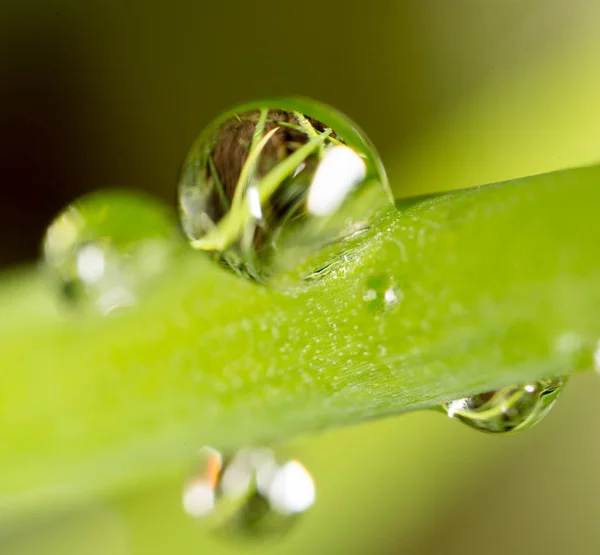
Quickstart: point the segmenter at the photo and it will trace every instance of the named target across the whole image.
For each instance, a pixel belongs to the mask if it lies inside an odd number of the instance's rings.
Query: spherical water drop
[[[529,429],[540,421],[549,412],[566,383],[566,377],[556,377],[543,380],[503,388],[465,398],[457,399],[443,406],[449,417],[458,419],[476,429],[492,433],[513,433]]]
[[[364,134],[349,120],[334,110],[312,101],[290,99],[258,102],[241,106],[228,112],[209,125],[200,135],[192,147],[183,165],[179,185],[179,204],[182,226],[193,247],[217,254],[217,258],[238,273],[262,280],[284,272],[294,272],[297,277],[304,277],[327,265],[328,261],[343,249],[344,240],[367,227],[385,209],[391,206],[392,197],[380,159]]]
[[[62,211],[49,226],[42,244],[46,271],[61,290],[63,298],[75,306],[106,314],[118,309],[135,304],[140,293],[161,274],[174,250],[176,227],[176,221],[164,205],[144,195],[115,190],[88,194],[75,201]]]
[[[204,447],[198,453],[194,470],[184,487],[182,498],[182,505],[186,513],[211,529],[238,537],[249,537],[266,538],[280,535],[289,529],[298,516],[310,508],[315,501],[315,489],[311,474],[298,462],[293,460],[280,464],[271,450],[264,448],[243,449],[231,457],[225,458],[213,448]]]

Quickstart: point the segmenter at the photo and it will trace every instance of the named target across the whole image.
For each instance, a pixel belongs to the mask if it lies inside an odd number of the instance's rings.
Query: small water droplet
[[[43,250],[46,271],[54,282],[59,284],[63,298],[78,308],[91,309],[102,314],[108,314],[118,309],[135,304],[141,291],[159,276],[173,252],[176,221],[164,205],[145,195],[119,190],[110,190],[88,194],[70,204],[54,220],[48,228],[44,239]]]
[[[567,377],[556,377],[543,380],[507,387],[466,398],[457,399],[443,406],[449,418],[456,418],[476,429],[492,433],[513,433],[529,429],[540,421],[549,412],[566,383]]]
[[[248,537],[267,538],[280,535],[289,529],[298,516],[308,510],[315,502],[315,487],[311,475],[298,461],[292,460],[279,464],[272,450],[265,448],[242,449],[231,457],[225,458],[216,449],[205,447],[198,452],[193,473],[184,486],[182,501],[184,511],[190,516],[206,524],[210,529],[238,537]]]
[[[391,278],[385,275],[379,275],[377,276],[371,276],[367,281],[367,287],[362,296],[363,300],[371,310],[378,312],[386,311],[391,309],[400,304],[404,300],[404,295],[402,291],[394,282]]]
[[[214,253],[220,261],[238,273],[261,280],[292,270],[299,279],[328,266],[328,261],[338,254],[344,241],[367,227],[382,210],[392,205],[392,198],[380,158],[364,134],[344,116],[332,109],[316,102],[296,99],[283,99],[253,103],[237,107],[218,118],[203,131],[193,145],[183,165],[179,183],[179,206],[182,226],[193,247]]]

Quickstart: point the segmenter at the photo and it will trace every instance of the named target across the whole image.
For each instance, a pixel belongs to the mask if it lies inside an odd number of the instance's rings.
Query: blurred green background
[[[0,264],[7,266],[36,259],[43,228],[61,206],[85,191],[115,185],[150,190],[172,203],[178,166],[197,132],[222,109],[255,97],[300,94],[330,103],[356,120],[378,145],[397,196],[472,186],[600,160],[600,3],[581,0],[487,0],[373,1],[355,6],[339,0],[285,3],[269,1],[175,2],[4,0],[0,6],[0,170],[4,196],[0,208]],[[407,553],[424,554],[477,552],[551,554],[600,552],[596,521],[600,514],[600,448],[596,445],[600,380],[592,374],[575,377],[551,414],[540,426],[520,436],[496,437],[481,435],[435,413],[416,414],[295,440],[287,448],[314,472],[319,502],[284,541],[248,548],[257,553]],[[84,506],[31,523],[0,538],[1,554],[94,554],[235,553],[249,547],[208,538],[183,516],[180,506],[181,474],[123,499],[92,499]]]

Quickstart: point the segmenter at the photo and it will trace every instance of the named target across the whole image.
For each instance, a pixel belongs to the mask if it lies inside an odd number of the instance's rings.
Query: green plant
[[[178,469],[201,442],[228,448],[255,442],[275,442],[300,434],[410,410],[429,408],[454,398],[525,380],[590,368],[596,339],[600,336],[600,264],[597,253],[600,166],[566,171],[399,203],[359,237],[325,274],[291,296],[230,275],[198,253],[190,251],[137,310],[114,318],[66,318],[57,312],[52,294],[32,269],[4,276],[0,297],[3,313],[0,330],[5,378],[0,394],[0,426],[4,443],[0,477],[0,521],[92,492],[111,492],[143,483]],[[391,288],[396,301],[388,304],[382,295]]]

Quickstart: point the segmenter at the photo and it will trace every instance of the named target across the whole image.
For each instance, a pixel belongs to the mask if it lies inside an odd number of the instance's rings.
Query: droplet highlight
[[[73,307],[106,315],[137,303],[139,296],[160,276],[175,251],[177,227],[175,216],[160,202],[142,194],[118,190],[109,190],[89,194],[77,199],[63,210],[48,227],[43,243],[44,268],[49,279],[60,293],[61,299]]]
[[[542,420],[545,415],[549,412],[566,383],[567,377],[555,377],[547,379],[503,388],[465,398],[457,399],[443,406],[444,410],[450,418],[455,418],[476,429],[491,433],[515,433],[529,429]]]
[[[593,355],[594,367],[595,371],[599,374],[600,374],[600,341],[599,339],[596,343]]]
[[[315,502],[315,486],[311,475],[297,460],[290,460],[283,463],[278,462],[273,451],[266,448],[255,448],[243,449],[230,457],[223,457],[220,452],[210,447],[204,447],[197,454],[194,470],[184,485],[182,500],[183,509],[187,514],[214,531],[237,537],[255,537],[265,539],[278,536],[286,532],[301,514],[305,513]]]
[[[182,496],[182,503],[184,511],[189,515],[195,518],[202,518],[208,515],[214,510],[216,501],[216,491],[223,467],[223,462],[221,454],[216,450],[209,447],[205,447],[197,453],[196,464],[197,468],[196,472],[192,479],[188,482]]]
[[[183,228],[193,247],[213,253],[215,257],[237,273],[260,281],[285,272],[294,272],[299,277],[307,276],[322,268],[343,249],[344,241],[366,228],[384,210],[392,205],[392,196],[379,156],[365,135],[348,119],[333,109],[312,101],[296,99],[283,99],[249,104],[238,107],[218,118],[203,131],[193,145],[182,167],[178,190],[180,217]]]

